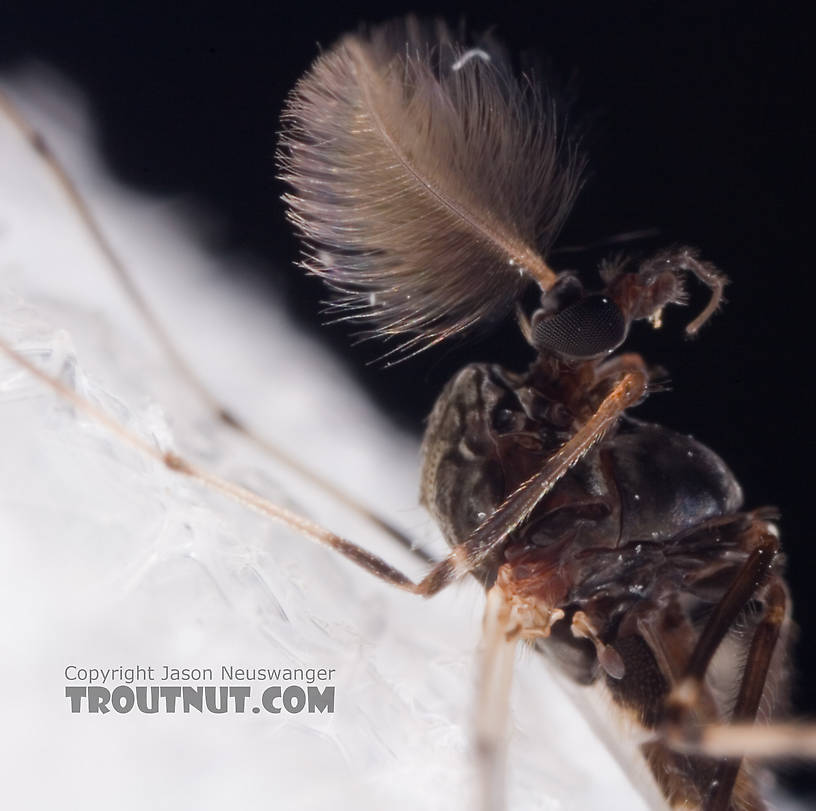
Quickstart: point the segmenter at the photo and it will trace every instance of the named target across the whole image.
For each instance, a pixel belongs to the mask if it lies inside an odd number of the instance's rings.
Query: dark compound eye
[[[538,349],[551,351],[570,358],[581,359],[594,357],[611,351],[621,344],[627,334],[627,322],[617,305],[605,295],[590,295],[549,318],[538,321],[533,330],[533,344]]]

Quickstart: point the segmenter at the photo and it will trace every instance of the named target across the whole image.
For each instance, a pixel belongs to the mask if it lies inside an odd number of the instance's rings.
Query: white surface
[[[475,583],[464,582],[428,602],[396,592],[328,552],[184,480],[121,444],[5,360],[0,361],[0,636],[4,653],[0,684],[5,700],[0,761],[2,791],[12,808],[291,809],[453,809],[474,807],[474,785],[469,747],[474,671],[483,597]],[[86,148],[90,134],[76,96],[47,75],[6,84],[70,168],[138,281],[196,368],[227,403],[269,437],[337,480],[409,530],[441,548],[425,514],[417,506],[418,446],[392,428],[313,343],[293,330],[285,314],[246,290],[234,290],[189,237],[171,202],[139,198],[106,180]],[[422,570],[377,533],[212,424],[168,367],[44,167],[3,119],[0,123],[0,330],[3,337],[133,428],[363,543],[416,575]],[[332,715],[70,714],[64,694],[68,666],[304,666],[336,668],[336,713]],[[509,805],[514,809],[635,810],[646,806],[547,672],[539,656],[520,656],[514,698]]]

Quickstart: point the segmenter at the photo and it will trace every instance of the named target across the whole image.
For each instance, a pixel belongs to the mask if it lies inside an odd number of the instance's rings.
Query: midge
[[[291,218],[306,240],[306,266],[336,291],[340,317],[359,320],[374,334],[392,339],[396,356],[417,351],[519,308],[519,323],[531,350],[516,372],[481,364],[467,366],[447,385],[431,415],[424,442],[422,501],[439,523],[452,551],[419,582],[353,543],[139,437],[1,342],[0,347],[66,398],[147,454],[326,545],[392,585],[428,597],[470,573],[487,589],[476,742],[485,809],[503,806],[504,736],[514,653],[518,641],[534,644],[576,681],[604,690],[627,729],[640,728],[643,756],[670,806],[715,809],[764,809],[755,768],[741,758],[816,754],[816,737],[808,727],[754,725],[772,713],[774,698],[784,693],[784,661],[790,633],[790,602],[782,576],[778,536],[770,509],[743,513],[740,487],[717,454],[689,438],[625,414],[650,392],[651,373],[639,354],[615,354],[636,318],[658,325],[664,306],[683,302],[684,282],[693,276],[711,289],[711,300],[686,328],[695,333],[718,307],[726,278],[689,248],[666,251],[634,268],[615,262],[601,267],[599,289],[586,290],[576,274],[555,271],[545,258],[580,186],[582,161],[543,89],[515,76],[498,47],[487,38],[470,47],[458,42],[442,24],[426,27],[411,19],[346,37],[319,59],[294,90],[285,109],[280,158]],[[529,285],[540,288],[540,303],[532,313],[523,313],[518,302]]]
[[[295,88],[284,112],[281,157],[290,218],[306,241],[305,266],[336,292],[340,313],[397,342],[393,353],[415,352],[509,310],[530,282],[541,288],[540,304],[529,318],[519,310],[519,323],[534,356],[525,372],[476,363],[460,371],[442,392],[430,417],[423,444],[422,501],[438,522],[453,551],[416,585],[380,561],[356,559],[393,585],[430,597],[463,574],[474,574],[487,589],[481,713],[476,734],[485,808],[501,807],[504,721],[515,643],[537,643],[577,682],[602,686],[620,710],[648,732],[641,751],[669,804],[717,811],[765,807],[750,768],[739,756],[749,737],[725,724],[766,718],[779,691],[790,628],[790,607],[772,510],[742,511],[742,490],[721,458],[695,440],[625,414],[649,393],[651,372],[639,354],[615,354],[637,318],[659,325],[664,306],[684,303],[684,281],[694,276],[711,289],[710,302],[686,327],[694,335],[718,307],[726,278],[689,248],[668,250],[632,269],[619,262],[601,267],[601,289],[587,290],[575,274],[553,270],[545,258],[579,188],[582,163],[544,92],[528,78],[518,79],[489,39],[468,50],[442,25],[428,26],[409,20],[345,38],[317,62]]]

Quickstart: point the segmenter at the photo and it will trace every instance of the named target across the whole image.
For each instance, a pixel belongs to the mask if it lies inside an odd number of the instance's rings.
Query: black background
[[[140,188],[164,194],[191,196],[218,216],[208,238],[214,250],[244,254],[268,269],[268,288],[284,294],[291,310],[330,345],[395,421],[418,432],[438,390],[454,370],[470,360],[499,360],[519,369],[528,359],[513,327],[433,351],[388,371],[368,365],[379,347],[352,347],[342,327],[319,327],[320,285],[291,266],[298,249],[285,223],[273,163],[277,117],[286,93],[318,52],[346,30],[412,10],[456,22],[463,17],[477,31],[492,26],[513,51],[538,54],[556,77],[576,88],[573,117],[584,125],[591,175],[560,243],[573,246],[635,229],[660,228],[659,236],[627,247],[636,255],[673,243],[693,244],[731,276],[727,306],[694,342],[683,340],[686,311],[671,313],[663,330],[637,329],[628,344],[670,371],[674,390],[651,397],[638,414],[694,434],[722,454],[743,484],[748,506],[779,505],[800,634],[796,652],[795,701],[797,712],[816,717],[816,584],[813,580],[816,545],[813,535],[811,352],[812,319],[809,160],[813,131],[806,118],[812,72],[805,20],[767,5],[708,3],[500,3],[488,8],[443,3],[334,5],[326,10],[310,4],[229,4],[223,9],[142,2],[129,9],[82,3],[48,6],[18,2],[20,9],[0,12],[0,70],[35,58],[55,66],[90,94],[106,157],[119,178]],[[578,267],[590,281],[601,251],[553,256],[556,267]],[[812,769],[789,772],[800,788],[815,787]]]

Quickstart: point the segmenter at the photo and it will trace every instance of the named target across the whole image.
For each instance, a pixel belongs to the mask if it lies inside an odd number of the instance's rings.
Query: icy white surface
[[[469,739],[483,594],[467,581],[428,602],[399,593],[310,543],[179,477],[124,445],[7,361],[0,360],[0,683],[4,698],[0,790],[9,808],[226,809],[465,809],[475,804]],[[231,285],[188,235],[171,202],[142,198],[115,186],[101,171],[90,149],[91,134],[78,97],[45,73],[4,84],[70,168],[142,288],[195,367],[231,407],[276,442],[342,484],[438,550],[439,542],[416,501],[418,460],[415,440],[398,434],[314,344],[294,330],[284,312]],[[216,426],[174,375],[44,167],[4,119],[0,123],[0,333],[38,364],[163,448],[172,447],[364,544],[416,575],[422,570],[374,530]],[[213,667],[220,685],[220,665],[336,668],[335,714],[71,714],[65,695],[65,666],[164,666]],[[514,687],[509,789],[512,809],[634,810],[647,807],[537,657],[521,655]]]

